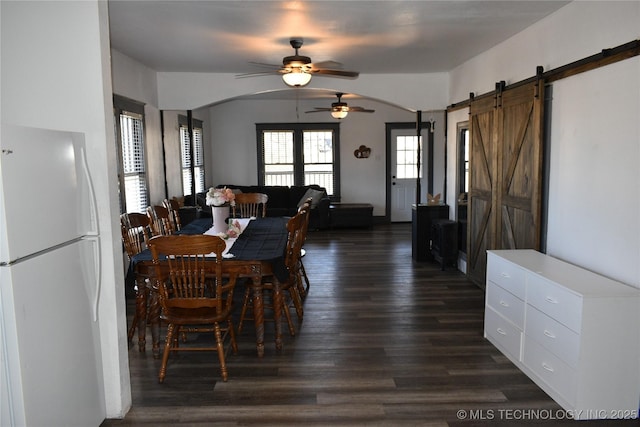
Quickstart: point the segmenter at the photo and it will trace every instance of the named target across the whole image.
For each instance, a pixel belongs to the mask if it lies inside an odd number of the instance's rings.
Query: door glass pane
[[[417,160],[418,140],[418,136],[396,136],[396,175],[397,179],[406,179],[417,178],[418,171],[417,170]]]

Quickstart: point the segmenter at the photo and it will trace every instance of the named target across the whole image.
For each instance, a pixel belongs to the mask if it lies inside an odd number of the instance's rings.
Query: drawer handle
[[[505,331],[501,328],[497,328],[497,332],[502,335],[505,335],[506,337],[506,331]]]
[[[553,304],[557,304],[558,302],[557,300],[549,296],[548,296],[544,299],[548,302]]]
[[[542,365],[542,367],[546,370],[550,372],[554,372],[554,368],[549,365],[543,362]]]
[[[504,272],[502,272],[501,275],[502,277],[507,278],[511,278],[511,277],[508,273]]]
[[[556,335],[549,331],[545,329],[544,331],[544,335],[550,338],[555,339],[556,337]]]
[[[509,305],[506,301],[502,300],[498,303],[501,305],[505,307],[509,307]]]

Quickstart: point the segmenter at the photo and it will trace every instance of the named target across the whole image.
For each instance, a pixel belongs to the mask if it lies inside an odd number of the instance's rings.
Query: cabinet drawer
[[[485,311],[485,333],[490,340],[500,345],[502,349],[507,352],[518,361],[521,360],[521,352],[522,332],[511,323],[502,317],[491,308],[486,306]]]
[[[490,306],[497,312],[512,322],[521,330],[524,328],[524,302],[503,288],[491,282],[488,282],[486,290],[486,303]]]
[[[527,302],[550,317],[558,321],[579,334],[580,333],[582,313],[582,298],[553,283],[546,280],[536,275],[529,274],[527,278]]]
[[[487,284],[490,281],[495,283],[508,290],[519,298],[523,300],[525,299],[525,271],[520,267],[492,253],[488,253],[487,270]]]
[[[576,401],[576,396],[577,378],[576,371],[570,367],[561,360],[528,336],[525,336],[524,340],[523,361],[524,365],[546,384],[562,396],[570,405],[574,406]]]
[[[578,361],[580,348],[580,336],[568,328],[529,305],[527,307],[525,333],[528,338],[532,338],[572,367],[576,367]]]

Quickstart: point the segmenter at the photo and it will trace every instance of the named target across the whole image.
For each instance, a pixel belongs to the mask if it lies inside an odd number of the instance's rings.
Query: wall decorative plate
[[[367,147],[364,145],[360,145],[360,147],[354,151],[354,156],[357,158],[367,158],[369,157],[371,152],[371,148]]]

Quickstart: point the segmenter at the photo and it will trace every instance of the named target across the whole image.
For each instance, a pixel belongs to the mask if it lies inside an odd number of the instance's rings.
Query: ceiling
[[[330,1],[200,1],[109,0],[111,47],[152,69],[163,72],[244,73],[265,71],[251,62],[281,64],[283,57],[295,54],[288,41],[293,37],[303,38],[304,43],[299,53],[310,57],[315,62],[332,60],[341,63],[344,69],[367,74],[446,72],[524,29],[565,5],[567,1]]]

